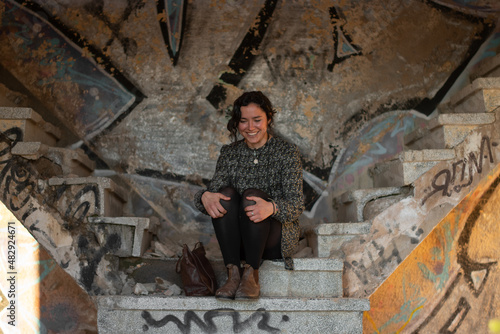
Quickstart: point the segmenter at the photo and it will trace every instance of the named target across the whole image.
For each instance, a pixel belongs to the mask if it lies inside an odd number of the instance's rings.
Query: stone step
[[[403,186],[411,184],[423,174],[442,161],[447,161],[455,159],[455,151],[452,149],[432,149],[428,150],[410,150],[402,152],[397,159],[381,163],[376,165],[370,169],[370,173],[373,179],[374,187]]]
[[[446,109],[446,113],[483,113],[492,112],[500,106],[500,77],[492,77],[490,78],[478,78],[451,97],[449,103],[445,104]]]
[[[12,149],[12,154],[21,156],[27,159],[34,160],[38,160],[42,158],[49,160],[52,164],[57,165],[61,172],[60,176],[65,177],[73,176],[86,177],[91,175],[95,167],[95,162],[90,159],[81,149],[71,149],[59,147],[54,147],[46,145],[40,142],[18,142]]]
[[[405,136],[405,145],[412,150],[431,149],[442,149],[453,148],[464,140],[470,133],[480,125],[491,124],[495,122],[495,113],[464,113],[462,114],[441,114],[430,120],[425,128],[419,128]]]
[[[124,209],[124,204],[127,200],[127,193],[125,189],[113,182],[110,178],[104,177],[79,177],[75,178],[52,178],[48,180],[48,185],[54,187],[59,197],[56,204],[59,209],[65,210],[65,212],[60,212],[66,217],[72,217],[76,215],[81,215],[79,220],[92,215],[110,217],[119,217],[123,215]]]
[[[22,131],[23,137],[22,141],[29,142],[41,142],[50,146],[55,146],[57,142],[61,137],[61,131],[50,123],[44,121],[40,115],[30,108],[10,107],[0,107],[0,132],[4,132],[9,129],[17,127]]]
[[[333,333],[356,334],[362,333],[363,312],[370,309],[369,301],[365,299],[329,298],[272,298],[262,297],[254,301],[221,301],[211,297],[178,297],[156,296],[99,296],[95,298],[98,311],[98,332],[102,334],[155,333],[255,333],[263,332],[282,333]]]
[[[408,189],[397,187],[379,187],[381,188],[361,189],[353,190],[345,192],[338,198],[334,200],[334,205],[337,206],[337,222],[363,222],[365,219],[364,211],[367,203],[378,199],[379,198],[384,198],[390,196],[395,196],[407,193]]]
[[[305,259],[294,259],[294,270],[286,270],[283,263],[272,261],[264,261],[259,270],[259,277],[261,288],[261,295],[268,297],[325,298],[337,298],[342,297],[343,292],[342,283],[343,261],[333,258],[307,258]]]
[[[474,80],[480,77],[500,77],[500,54],[485,59],[478,63],[471,74],[469,75],[471,80]]]
[[[370,220],[365,222],[330,223],[320,224],[311,229],[304,231],[309,245],[313,250],[314,257],[326,258],[330,257],[337,253],[341,248],[343,244],[349,241],[356,236],[365,235],[370,232],[371,224]]]
[[[139,257],[143,255],[146,250],[150,247],[152,236],[149,232],[149,219],[140,217],[93,217],[86,218],[89,224],[89,229],[93,231],[100,245],[104,247],[109,240],[115,240],[114,248],[110,249],[111,254],[121,257]],[[114,235],[114,239],[109,238]]]
[[[337,298],[342,296],[343,292],[342,282],[343,260],[335,258],[304,258],[302,259],[294,259],[294,270],[285,270],[283,262],[264,260],[259,270],[259,280],[261,287],[261,297],[272,297]],[[154,283],[156,277],[160,277],[178,285],[182,288],[182,283],[180,279],[180,274],[176,273],[177,258],[167,259],[154,259],[143,258],[139,259],[120,259],[120,270],[126,272],[137,283]],[[222,260],[210,260],[217,279],[218,286],[222,286],[228,277]]]

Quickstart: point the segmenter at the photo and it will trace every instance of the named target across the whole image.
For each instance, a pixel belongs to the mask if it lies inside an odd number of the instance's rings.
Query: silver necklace
[[[258,164],[259,162],[258,158],[257,157],[256,150],[257,149],[253,150],[254,156],[254,161],[253,159],[254,164]],[[259,156],[260,158],[260,153]]]
[[[259,160],[261,153],[260,151],[258,157],[257,154],[257,150],[259,149],[263,150],[268,141],[269,141],[270,137],[268,134],[265,144],[263,146],[257,149],[253,149],[254,160],[253,161],[254,164],[258,164],[259,162]]]

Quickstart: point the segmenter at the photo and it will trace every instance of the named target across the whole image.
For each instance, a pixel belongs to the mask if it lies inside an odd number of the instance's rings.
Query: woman
[[[214,175],[207,190],[199,191],[195,197],[195,204],[200,211],[211,216],[215,232],[228,273],[228,279],[224,286],[216,291],[216,298],[225,299],[254,299],[259,297],[260,291],[258,272],[262,259],[284,259],[286,269],[293,270],[292,255],[298,243],[299,231],[298,219],[303,210],[302,166],[297,146],[286,142],[272,133],[273,119],[275,112],[269,99],[259,91],[244,93],[235,101],[227,127],[234,142],[222,147]],[[243,273],[240,278],[240,263],[243,259],[245,263]],[[244,139],[238,140],[238,133]]]

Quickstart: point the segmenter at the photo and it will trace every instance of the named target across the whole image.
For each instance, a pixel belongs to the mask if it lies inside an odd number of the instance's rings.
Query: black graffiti
[[[458,239],[457,246],[457,262],[462,270],[451,283],[441,299],[436,306],[412,334],[420,333],[441,310],[445,303],[456,289],[462,277],[475,298],[479,297],[483,291],[491,271],[491,267],[497,264],[497,261],[483,263],[475,261],[469,257],[469,251],[470,241],[473,230],[477,223],[485,206],[489,201],[491,197],[496,191],[500,191],[500,176],[493,182],[486,192],[482,196],[477,205],[468,217],[463,230]],[[462,300],[467,301],[465,297],[461,297],[456,309],[450,319],[455,319],[460,316],[459,324],[454,328],[456,330],[465,317],[468,311],[467,305]],[[486,271],[479,287],[474,284],[473,273],[479,271]],[[451,333],[448,329],[450,326],[444,326],[439,333]],[[450,324],[454,320],[449,320],[446,324]],[[460,294],[463,291],[458,290]]]
[[[145,6],[145,2],[141,0],[129,0],[126,7],[118,21],[116,22],[103,14],[104,4],[103,0],[95,0],[87,3],[84,8],[92,13],[99,19],[104,22],[112,32],[112,36],[107,42],[102,51],[92,44],[75,30],[70,28],[48,12],[40,5],[34,1],[14,0],[21,7],[37,14],[35,15],[31,14],[31,20],[43,26],[48,22],[60,33],[80,48],[88,51],[88,54],[92,56],[96,63],[107,72],[107,74],[115,79],[130,93],[135,97],[134,101],[109,125],[90,140],[95,141],[100,136],[106,134],[114,128],[135,109],[135,108],[146,96],[120,71],[116,65],[112,63],[106,52],[107,48],[116,40],[121,44],[126,54],[131,56],[136,54],[137,50],[137,43],[132,39],[123,36],[120,30],[132,13],[137,11]],[[117,99],[107,107],[113,109],[120,99]],[[24,22],[27,27],[32,27],[34,23]],[[33,29],[22,27],[23,31],[33,31]],[[28,33],[28,42],[32,37]]]
[[[104,14],[104,0],[93,0],[85,4],[84,8],[93,15],[94,15],[99,19],[110,29],[112,36],[107,42],[103,50],[105,53],[110,46],[116,40],[120,43],[124,51],[127,55],[132,57],[136,55],[138,50],[136,41],[128,37],[124,37],[120,30],[125,22],[129,18],[132,13],[137,11],[145,6],[145,3],[141,0],[128,0],[127,5],[120,17],[116,20],[110,18]]]
[[[121,248],[121,236],[115,232],[106,237],[106,242],[104,246],[96,249],[90,247],[89,237],[81,235],[78,240],[78,248],[77,252],[83,255],[86,259],[85,264],[81,265],[80,278],[80,283],[84,286],[87,291],[92,291],[94,281],[99,264],[104,256]],[[95,291],[96,295],[101,291]],[[111,279],[110,275],[107,279]]]
[[[52,247],[56,248],[57,246],[50,236],[43,230],[37,227],[39,220],[37,219],[29,228],[30,231],[35,231],[43,235],[48,240]]]
[[[23,219],[25,219],[34,212],[38,210],[28,203],[31,195],[35,188],[35,182],[30,171],[25,167],[16,163],[10,154],[10,150],[20,141],[23,139],[23,133],[21,129],[17,127],[13,127],[0,134],[0,145],[5,146],[0,152],[0,159],[5,159],[0,161],[0,166],[4,165],[0,172],[0,184],[3,190],[2,201],[7,204],[7,198],[9,198],[8,205],[11,211],[16,212],[21,210],[27,206],[27,210],[23,215]]]
[[[467,301],[464,297],[460,298],[460,299],[456,309],[445,324],[440,330],[439,333],[446,334],[450,334],[455,333],[460,326],[471,308],[470,304]]]
[[[22,158],[12,157],[11,150],[17,143],[23,139],[23,131],[19,128],[13,127],[0,134],[0,167],[4,166],[0,171],[0,189],[4,189],[1,194],[4,204],[8,199],[10,209],[14,212],[24,210],[22,217],[23,222],[38,209],[34,207],[30,200],[37,190],[35,179],[36,175],[23,163]],[[65,219],[62,226],[69,230],[79,225],[88,215],[93,213],[90,209],[100,206],[101,200],[96,184],[84,185],[75,196],[68,195],[69,185],[63,184],[52,191],[44,194],[44,204],[52,206],[64,214]],[[89,240],[96,240],[94,235],[85,236],[90,231],[78,229],[79,237],[77,253],[85,260],[81,262],[80,282],[89,292],[92,288],[98,266],[104,255],[120,249],[122,242],[120,234],[114,233],[107,236],[104,246],[91,249]],[[36,220],[32,225],[28,227],[31,232],[36,232],[44,236],[50,245],[56,249],[57,245],[48,232],[38,227],[39,220]],[[72,198],[67,207],[57,202],[65,195]],[[89,193],[93,194],[94,204],[83,198]],[[61,262],[61,266],[66,269],[69,265],[69,261],[65,263]]]
[[[466,157],[453,163],[451,168],[444,169],[438,172],[431,181],[431,186],[427,189],[423,191],[428,193],[423,199],[421,205],[424,205],[429,198],[438,193],[444,196],[450,197],[454,193],[460,193],[462,189],[470,186],[473,182],[475,173],[482,174],[483,170],[483,161],[487,159],[490,163],[494,163],[494,157],[492,151],[492,146],[495,147],[499,144],[495,142],[491,143],[489,136],[484,136],[481,141],[480,149],[479,153],[470,152]],[[465,180],[466,171],[468,168],[468,180]]]
[[[347,260],[345,263],[346,269],[352,270],[361,282],[365,285],[369,283],[368,275],[378,276],[377,277],[382,275],[378,268],[384,268],[394,262],[398,265],[403,261],[401,257],[398,249],[394,243],[392,243],[392,250],[388,247],[384,248],[383,246],[379,245],[374,241],[370,242],[376,250],[377,261],[375,259],[372,252],[368,250],[367,255],[371,263],[367,268],[364,263],[364,260],[348,262]],[[374,265],[375,261],[378,265]]]
[[[174,315],[168,315],[159,320],[155,320],[148,311],[143,311],[141,315],[146,322],[147,325],[143,325],[143,331],[149,330],[149,327],[160,328],[166,325],[170,322],[174,323],[182,333],[189,333],[191,330],[191,323],[195,323],[204,333],[217,333],[218,331],[217,327],[213,321],[214,318],[219,317],[231,317],[233,321],[233,333],[239,333],[250,328],[254,322],[257,322],[258,329],[271,333],[281,333],[280,329],[270,326],[268,323],[270,319],[270,315],[265,309],[261,308],[257,309],[248,319],[241,321],[239,312],[233,309],[227,308],[218,309],[207,311],[203,316],[203,320],[199,318],[195,312],[190,310],[184,314],[184,323]],[[282,316],[282,321],[289,321],[289,317],[285,315]]]
[[[179,55],[180,50],[182,43],[185,25],[187,1],[183,0],[179,7],[181,7],[173,9],[181,12],[173,15],[178,14],[178,18],[181,22],[180,27],[180,31],[176,33],[179,35],[177,36],[171,31],[167,22],[167,17],[165,17],[165,20],[160,20],[160,27],[163,37],[168,52],[173,65],[174,66],[176,65]],[[163,15],[168,16],[169,14],[166,9],[166,4],[167,0],[157,0],[157,11],[159,15]],[[176,46],[171,45],[170,39],[176,39]]]
[[[350,36],[344,31],[343,26],[346,21],[339,9],[334,6],[329,9],[331,21],[334,28],[333,34],[334,48],[334,57],[332,62],[328,65],[327,69],[331,72],[333,71],[334,65],[338,64],[352,56],[360,55],[362,54],[361,50],[357,45],[353,44]]]
[[[266,32],[273,13],[277,4],[277,0],[266,0],[265,3],[257,16],[254,23],[245,36],[229,63],[230,70],[225,72],[220,75],[219,79],[223,84],[219,83],[214,86],[206,99],[211,103],[214,108],[218,109],[225,101],[227,97],[227,92],[224,85],[230,85],[237,86],[247,72],[256,56],[255,53],[258,50]]]
[[[71,218],[72,221],[80,222],[84,221],[89,214],[89,209],[99,207],[101,201],[97,185],[89,184],[80,189],[68,206],[65,213],[65,217]],[[93,193],[94,203],[91,204],[89,201],[83,201],[80,203],[81,199],[88,193]],[[76,209],[72,209],[75,207],[76,205]]]

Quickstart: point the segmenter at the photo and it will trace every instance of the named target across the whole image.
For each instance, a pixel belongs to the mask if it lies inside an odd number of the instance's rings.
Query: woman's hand
[[[247,199],[256,202],[256,204],[245,207],[246,214],[252,222],[257,223],[261,222],[273,214],[273,204],[259,197],[249,196],[245,198]]]
[[[230,201],[230,198],[220,193],[214,193],[206,191],[202,196],[201,199],[203,205],[208,214],[213,218],[220,218],[224,216],[227,212],[223,207],[220,202],[220,200]]]

